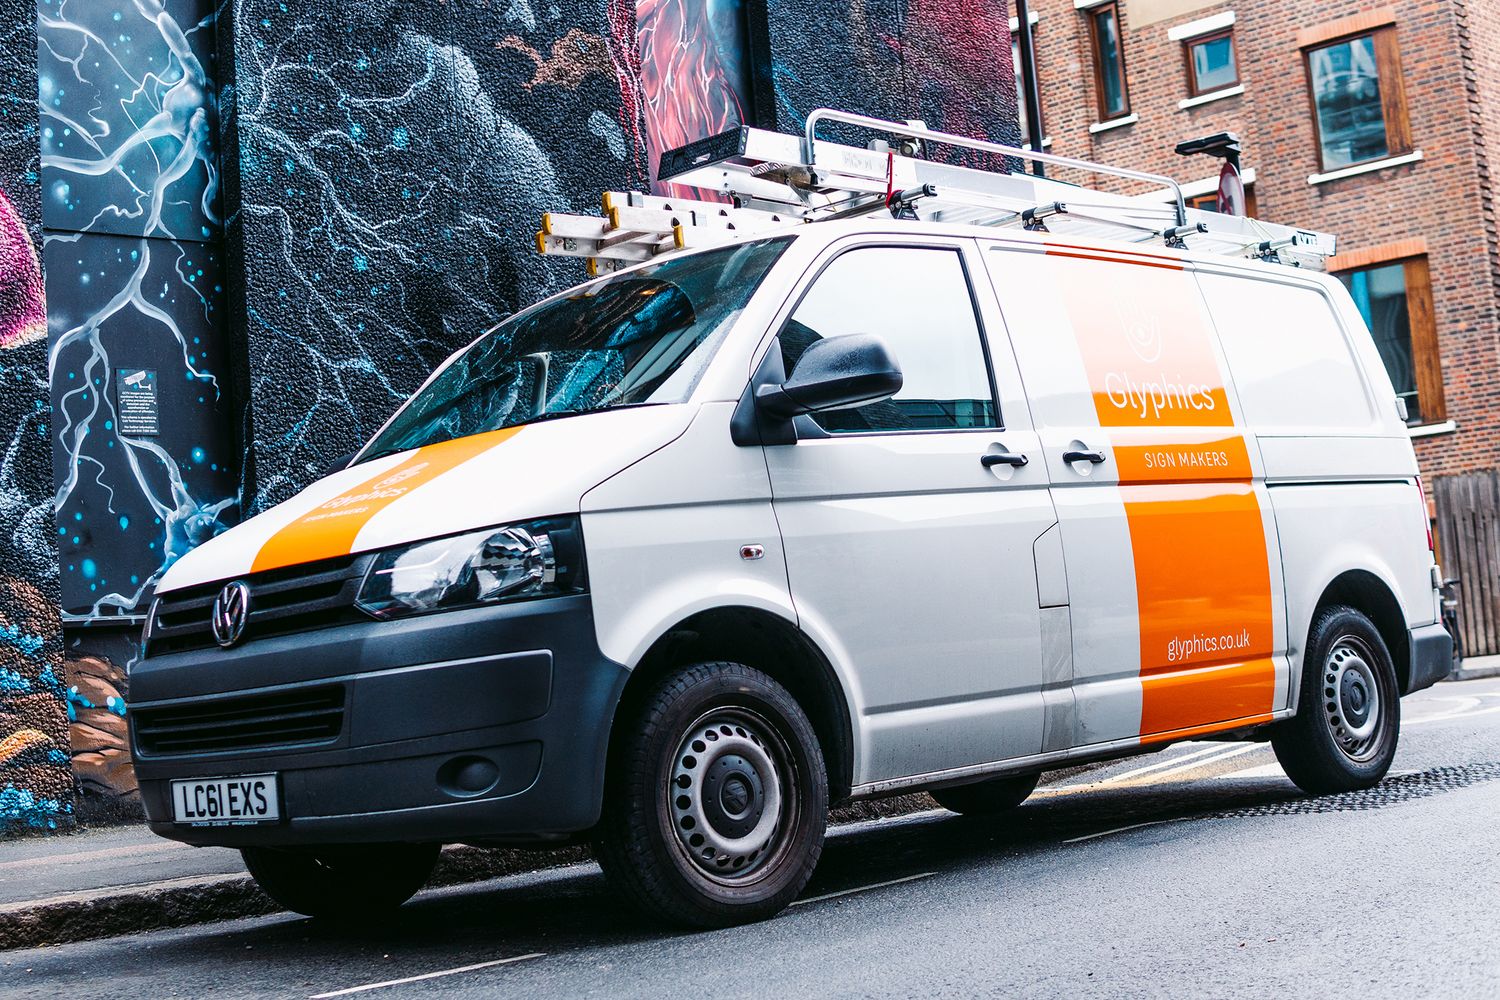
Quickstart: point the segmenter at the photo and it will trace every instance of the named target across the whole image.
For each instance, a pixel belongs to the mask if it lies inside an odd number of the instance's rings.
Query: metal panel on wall
[[[37,0],[41,175],[53,406],[52,443],[62,608],[67,616],[66,671],[73,765],[84,792],[76,806],[81,819],[126,816],[138,809],[125,736],[126,678],[153,582],[173,560],[231,523],[237,511],[239,463],[224,325],[216,113],[214,2],[198,0]]]
[[[55,363],[54,439],[58,450],[58,540],[65,610],[78,616],[144,611],[141,599],[156,572],[221,529],[236,490],[237,468],[233,460],[230,405],[219,373],[229,370],[218,317],[221,281],[217,245],[97,234],[67,236],[49,232],[45,248]]]
[[[218,170],[214,144],[214,4],[208,0],[175,0],[161,5],[130,0],[38,0],[42,181],[55,418],[53,431],[64,611],[89,616],[140,613],[155,575],[193,545],[222,529],[234,513],[238,473],[220,309]],[[145,384],[155,388],[156,421],[134,419],[123,407],[142,404]]]
[[[748,37],[747,0],[636,0],[636,46],[639,56],[646,143],[653,186],[659,193],[670,194],[676,186],[655,182],[660,153],[740,125],[757,123],[753,97],[753,72]]]

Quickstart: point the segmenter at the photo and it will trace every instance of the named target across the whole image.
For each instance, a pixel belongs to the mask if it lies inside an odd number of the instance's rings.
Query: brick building
[[[1500,449],[1500,386],[1497,381],[1500,268],[1489,150],[1500,137],[1500,4],[1470,0],[1397,0],[1379,5],[1343,0],[1030,0],[1042,126],[1050,152],[1172,175],[1199,208],[1214,205],[1219,160],[1175,155],[1177,142],[1226,130],[1240,134],[1250,215],[1336,234],[1341,252],[1329,265],[1347,284],[1369,322],[1398,392],[1405,398],[1419,463],[1439,502],[1439,543],[1446,566],[1464,568],[1466,617],[1489,625],[1469,637],[1469,652],[1493,653],[1500,598],[1494,596],[1496,552],[1481,541],[1497,515],[1492,498],[1473,508],[1471,474],[1484,472],[1490,498]],[[1053,175],[1098,187],[1100,179]]]

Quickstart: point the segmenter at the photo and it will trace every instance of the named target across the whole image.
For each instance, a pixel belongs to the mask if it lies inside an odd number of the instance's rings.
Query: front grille
[[[167,755],[297,746],[327,742],[337,739],[342,729],[346,691],[341,684],[283,692],[229,697],[170,707],[132,709],[132,716],[137,750],[146,755]]]
[[[356,621],[368,621],[353,606],[372,553],[318,561],[254,574],[244,578],[250,590],[249,615],[242,643],[269,636],[291,634]],[[225,580],[164,594],[157,602],[145,652],[148,657],[215,646],[210,624],[213,606]]]

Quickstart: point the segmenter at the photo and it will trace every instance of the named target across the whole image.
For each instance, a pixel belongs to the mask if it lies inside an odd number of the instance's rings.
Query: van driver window
[[[821,273],[779,334],[785,367],[789,374],[804,351],[818,339],[855,334],[873,334],[883,339],[901,365],[904,387],[891,399],[852,409],[815,414],[818,424],[830,433],[958,430],[998,427],[998,416],[974,305],[958,251],[927,248],[870,247],[852,250],[839,256]]]

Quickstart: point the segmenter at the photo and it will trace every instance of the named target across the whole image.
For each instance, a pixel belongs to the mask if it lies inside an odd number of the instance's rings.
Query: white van
[[[651,912],[707,927],[768,916],[795,899],[817,864],[830,803],[922,788],[959,813],[1000,812],[1022,804],[1044,770],[1139,753],[1193,737],[1268,738],[1291,779],[1313,795],[1370,786],[1383,777],[1397,747],[1401,696],[1435,683],[1450,664],[1426,509],[1399,403],[1360,315],[1338,281],[1319,273],[1194,251],[892,218],[889,212],[669,254],[560,294],[513,316],[449,359],[344,469],[182,557],[162,579],[130,690],[134,759],[152,829],[177,841],[238,847],[265,891],[298,912],[338,916],[401,904],[427,880],[441,843],[558,843],[590,837],[611,880]]]

